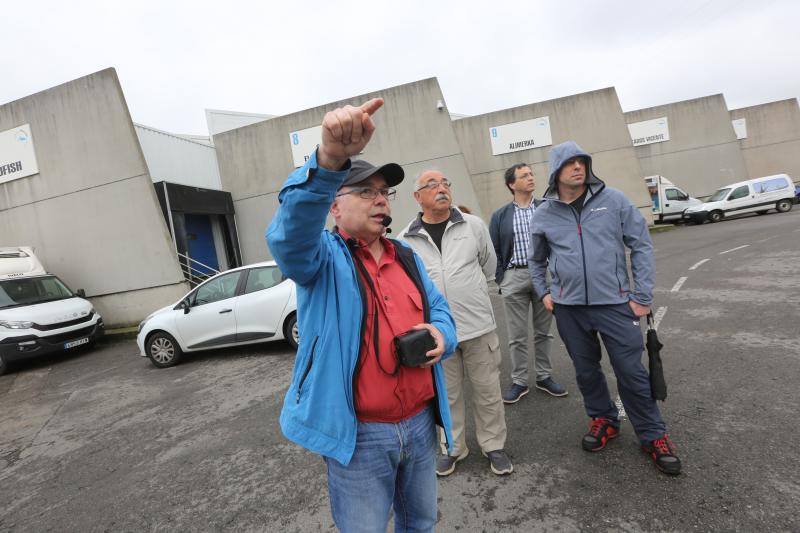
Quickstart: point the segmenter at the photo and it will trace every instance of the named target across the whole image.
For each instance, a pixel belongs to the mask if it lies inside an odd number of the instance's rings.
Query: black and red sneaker
[[[642,449],[652,458],[657,468],[664,473],[671,475],[677,475],[681,473],[681,463],[676,454],[676,449],[666,433],[663,437],[649,442],[642,445]]]
[[[619,432],[618,428],[612,420],[603,417],[599,417],[592,420],[590,424],[590,429],[584,436],[582,440],[582,446],[585,451],[596,452],[602,450],[610,439],[616,438]]]

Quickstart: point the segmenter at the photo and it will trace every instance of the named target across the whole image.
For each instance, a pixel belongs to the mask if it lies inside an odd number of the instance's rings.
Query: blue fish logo
[[[299,137],[297,133],[292,133],[291,138],[292,136],[292,141],[294,145],[298,145],[299,143]]]
[[[491,128],[491,134],[493,138],[496,138],[497,136],[497,129],[495,128]]]

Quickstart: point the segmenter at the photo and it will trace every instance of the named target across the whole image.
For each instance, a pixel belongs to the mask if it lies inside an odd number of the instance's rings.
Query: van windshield
[[[706,202],[713,202],[723,200],[728,194],[732,190],[729,188],[722,188],[715,192]]]
[[[36,276],[38,277],[19,278],[0,280],[0,309],[37,304],[52,301],[65,299],[73,297],[72,292],[55,276]]]

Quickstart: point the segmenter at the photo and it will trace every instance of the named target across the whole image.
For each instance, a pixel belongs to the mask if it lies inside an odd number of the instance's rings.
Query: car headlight
[[[137,333],[141,332],[141,331],[145,325],[154,315],[155,314],[152,314],[148,316],[143,320],[139,323],[138,329]]]
[[[28,329],[33,326],[33,322],[29,321],[14,321],[0,320],[0,325],[10,329]]]

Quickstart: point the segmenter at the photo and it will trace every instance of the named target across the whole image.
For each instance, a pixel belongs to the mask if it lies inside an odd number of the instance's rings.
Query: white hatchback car
[[[296,349],[299,338],[296,317],[296,293],[294,283],[282,275],[274,260],[245,266],[220,273],[199,285],[178,302],[154,312],[140,323],[137,341],[141,356],[148,357],[156,367],[162,368],[179,364],[182,353],[285,339]]]

